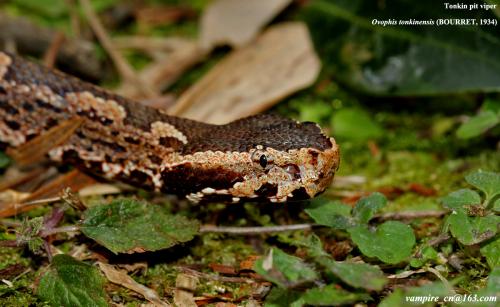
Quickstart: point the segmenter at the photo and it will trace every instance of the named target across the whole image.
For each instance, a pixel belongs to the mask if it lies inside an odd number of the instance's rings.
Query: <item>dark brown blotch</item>
[[[12,121],[6,120],[5,122],[8,127],[13,130],[19,130],[21,126],[18,122],[14,121]]]
[[[179,140],[177,138],[169,137],[162,137],[158,139],[160,144],[161,145],[168,148],[173,148],[175,151],[183,146],[183,143]]]
[[[0,109],[6,110],[5,111],[6,113],[12,115],[16,115],[19,113],[17,109],[8,103],[8,101],[3,99],[0,99]]]
[[[141,143],[140,140],[132,137],[127,137],[129,136],[125,137],[124,136],[124,141],[126,141],[126,142],[131,144],[138,145]]]
[[[29,102],[26,101],[22,103],[21,107],[28,112],[30,112],[34,111],[34,109],[33,105]]]
[[[278,191],[278,186],[267,183],[265,183],[256,191],[254,192],[260,197],[268,198],[277,195]]]
[[[35,104],[39,107],[41,108],[50,110],[56,113],[60,113],[62,110],[47,102],[41,99],[35,99]]]

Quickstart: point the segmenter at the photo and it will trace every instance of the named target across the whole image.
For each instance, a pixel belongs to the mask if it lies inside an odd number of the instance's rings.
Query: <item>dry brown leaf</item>
[[[153,290],[143,285],[138,283],[125,273],[116,269],[111,265],[100,262],[98,262],[99,267],[109,281],[119,285],[136,292],[144,296],[144,298],[156,306],[171,306],[171,305],[161,300],[158,294]]]
[[[55,198],[59,199],[60,192],[67,188],[77,191],[84,187],[97,182],[93,178],[77,170],[73,170],[56,178],[37,189],[26,198],[23,203],[14,203],[2,204],[0,207],[0,219],[18,214],[22,212],[26,212],[48,202],[38,202],[38,200],[51,199]]]
[[[176,289],[174,293],[174,301],[177,306],[190,307],[196,307],[197,305],[195,301],[194,295],[194,291],[195,291],[198,283],[198,279],[195,275],[184,274],[182,273],[177,276],[176,281]]]
[[[227,44],[236,47],[244,45],[251,41],[260,31],[260,30],[286,7],[290,4],[291,0],[216,0],[211,3],[204,12],[201,18],[201,25],[200,44],[203,49],[210,50],[217,45]]]
[[[186,39],[182,40],[178,39],[175,45],[172,43],[172,49],[167,55],[160,57],[146,67],[140,72],[138,77],[151,88],[154,92],[159,93],[173,83],[187,70],[204,58],[205,54],[198,46],[196,41]],[[121,95],[138,100],[148,98],[138,87],[128,85],[125,81],[117,91]]]
[[[58,175],[57,169],[54,167],[47,168],[42,165],[34,167],[32,167],[28,170],[20,169],[18,165],[13,165],[7,169],[0,179],[0,191],[8,189],[13,189],[25,192],[29,192],[32,191],[51,178]]]
[[[4,191],[0,192],[0,204],[15,203],[19,203],[28,198],[31,193],[20,192],[13,190],[9,189]]]
[[[270,107],[280,100],[289,95],[312,84],[318,76],[320,69],[320,62],[315,52],[306,26],[299,22],[280,24],[272,27],[262,34],[257,40],[243,48],[236,50],[221,61],[198,82],[185,92],[174,106],[169,110],[171,114],[216,124],[226,123],[236,119],[258,113]]]
[[[76,130],[80,127],[84,120],[81,118],[78,117],[69,119],[58,124],[57,126],[53,127],[46,132],[38,136],[16,148],[9,148],[6,153],[15,160],[19,165],[29,165],[38,162],[43,159],[48,152],[55,147],[63,143],[71,137]]]
[[[100,195],[117,194],[122,192],[122,191],[118,186],[110,184],[97,183],[85,187],[81,189],[78,191],[78,195],[82,197]]]

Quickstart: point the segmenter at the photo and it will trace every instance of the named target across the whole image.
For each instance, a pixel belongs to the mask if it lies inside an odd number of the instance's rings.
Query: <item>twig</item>
[[[19,51],[19,53],[33,55],[37,57],[43,55],[49,47],[57,32],[53,29],[36,24],[26,18],[9,16],[0,9],[0,41],[5,42],[5,51]],[[89,41],[72,37],[67,37],[58,54],[57,63],[62,67],[71,68],[71,72],[75,73],[88,79],[99,80],[103,73],[103,69],[93,47],[93,44]]]
[[[450,235],[447,233],[443,233],[445,234],[441,234],[437,237],[432,239],[427,242],[428,246],[433,246],[438,245],[443,242],[444,242],[450,238]]]
[[[83,12],[96,36],[103,47],[109,55],[114,63],[119,73],[126,83],[130,85],[136,85],[143,94],[150,98],[157,96],[152,89],[139,78],[136,75],[132,68],[117,49],[116,49],[99,19],[91,7],[89,0],[79,0],[81,6],[83,10]]]
[[[202,233],[222,233],[244,235],[248,235],[268,233],[279,232],[291,231],[302,230],[309,230],[314,226],[311,224],[294,224],[292,225],[271,226],[255,227],[227,227],[221,226],[205,225],[201,226],[200,231]]]
[[[399,220],[424,218],[433,217],[439,217],[446,214],[447,212],[448,211],[440,210],[432,210],[428,211],[418,211],[396,212],[392,212],[381,214],[375,215],[375,218],[382,220]]]
[[[65,0],[65,3],[69,13],[70,17],[71,30],[74,37],[80,37],[81,35],[80,22],[79,14],[76,5],[76,1],[74,0]]]
[[[197,271],[189,268],[183,267],[178,267],[178,269],[184,273],[190,274],[203,279],[207,279],[209,280],[221,282],[242,283],[256,283],[257,281],[253,279],[241,277],[231,277],[221,276],[214,274],[210,274]]]
[[[445,277],[437,270],[434,268],[431,267],[427,268],[427,270],[432,273],[442,281],[442,282],[448,290],[454,294],[455,292],[453,289],[453,288]]]
[[[65,40],[65,36],[62,32],[58,31],[52,39],[51,43],[49,47],[46,51],[43,57],[43,61],[44,65],[50,68],[53,68],[55,64],[57,57],[58,54],[62,44]]]
[[[76,232],[80,231],[80,227],[76,225],[68,225],[70,226],[65,226],[43,230],[40,234],[41,237],[45,237],[59,233]]]
[[[424,273],[427,271],[423,269],[418,269],[420,270],[412,270],[406,271],[396,274],[388,275],[387,278],[392,279],[403,279],[408,277],[414,274],[423,273]]]

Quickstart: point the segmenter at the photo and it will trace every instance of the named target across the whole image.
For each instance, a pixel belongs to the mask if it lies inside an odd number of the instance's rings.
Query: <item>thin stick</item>
[[[50,229],[42,231],[40,234],[41,237],[46,237],[55,234],[59,233],[76,232],[80,231],[80,227],[76,225],[70,225],[68,226],[64,226]]]
[[[210,274],[197,271],[189,268],[183,267],[178,267],[178,269],[185,273],[190,274],[203,279],[207,279],[209,280],[221,282],[240,283],[254,283],[258,281],[249,278],[239,277],[229,277],[221,276],[214,274]]]
[[[148,97],[151,98],[157,96],[152,89],[139,78],[136,75],[132,68],[117,49],[116,49],[99,19],[91,7],[89,0],[79,0],[81,7],[82,5],[83,12],[96,36],[103,47],[107,52],[111,58],[124,81],[131,84],[139,84],[138,88]]]
[[[295,224],[291,225],[272,226],[254,227],[229,227],[219,226],[205,225],[201,226],[200,231],[202,233],[222,233],[244,235],[248,235],[269,233],[290,231],[303,230],[310,230],[313,225],[311,224]]]
[[[64,33],[58,31],[53,38],[49,47],[46,51],[43,57],[43,63],[46,67],[53,68],[55,64],[59,51],[65,39]]]
[[[455,294],[455,292],[453,289],[453,288],[445,277],[437,270],[434,268],[430,267],[426,270],[434,274],[437,278],[441,280],[441,281],[445,286],[451,293]]]
[[[375,218],[382,220],[399,220],[424,218],[433,217],[439,217],[444,215],[448,212],[444,210],[431,210],[429,211],[419,211],[397,212],[392,212],[376,215],[375,214]]]

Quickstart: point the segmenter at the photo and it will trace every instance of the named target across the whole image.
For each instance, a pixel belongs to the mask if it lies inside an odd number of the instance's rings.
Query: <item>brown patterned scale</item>
[[[326,136],[316,124],[307,122],[301,123],[288,119],[270,115],[259,115],[242,119],[223,125],[212,125],[168,115],[162,111],[144,106],[57,71],[51,70],[13,55],[0,52],[0,144],[10,148],[25,148],[38,138],[48,135],[67,134],[61,143],[52,144],[47,156],[52,160],[71,164],[86,172],[112,180],[117,180],[147,189],[182,195],[193,201],[210,200],[237,202],[247,200],[267,200],[273,202],[310,198],[325,190],[330,184],[339,164],[339,151],[334,139]]]

